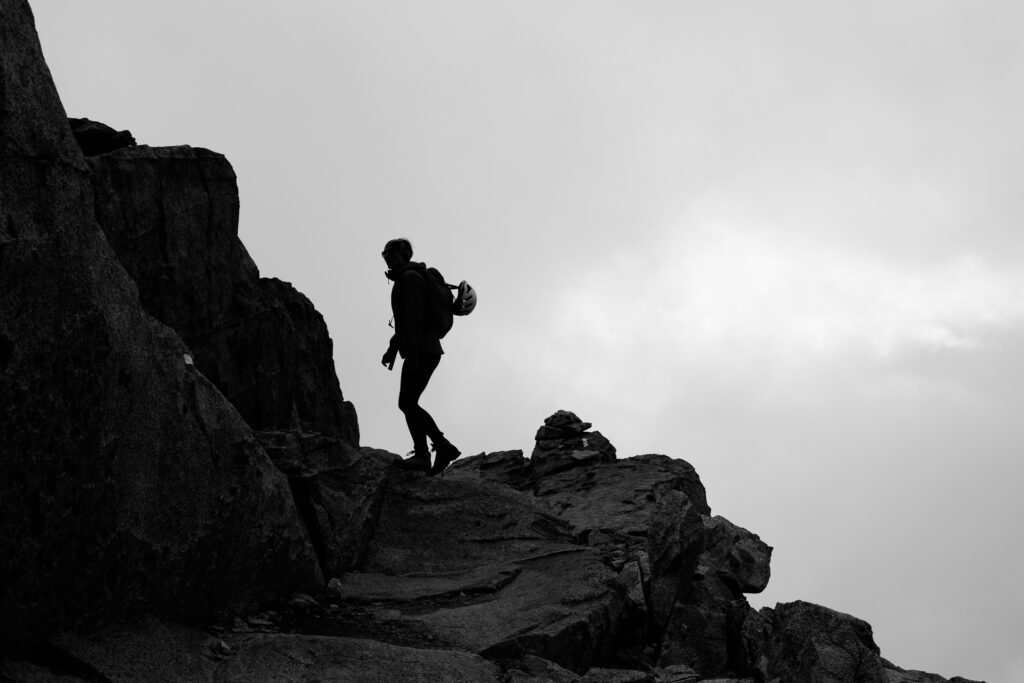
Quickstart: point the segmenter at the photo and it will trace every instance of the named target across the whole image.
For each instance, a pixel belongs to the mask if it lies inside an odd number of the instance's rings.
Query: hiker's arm
[[[393,370],[394,365],[396,361],[398,348],[395,344],[395,337],[393,334],[388,348],[384,354],[381,361],[384,366],[389,370]]]

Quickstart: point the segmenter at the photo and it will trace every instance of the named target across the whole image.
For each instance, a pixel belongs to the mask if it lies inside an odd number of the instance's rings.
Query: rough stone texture
[[[145,609],[190,618],[268,600],[301,586],[313,591],[321,577],[283,476],[274,467],[236,410],[185,358],[188,350],[175,333],[143,312],[136,289],[95,223],[88,173],[40,52],[30,10],[23,0],[0,2],[0,397],[0,548],[0,650],[14,654],[49,633]]]
[[[591,549],[579,548],[573,550],[520,559],[514,564],[521,570],[515,578],[495,593],[493,599],[439,609],[413,618],[433,633],[459,647],[498,659],[520,656],[526,653],[536,654],[571,669],[585,668],[607,653],[614,637],[620,605],[619,595],[612,587],[613,573]]]
[[[658,659],[661,665],[685,663],[707,676],[729,673],[747,675],[753,672],[743,634],[743,624],[752,611],[742,594],[750,592],[760,592],[766,587],[770,572],[769,566],[772,549],[755,535],[721,517],[705,518],[703,523],[707,533],[706,548],[699,558],[694,581],[674,606]]]
[[[306,297],[281,280],[262,278],[238,237],[239,199],[235,173],[223,155],[189,146],[158,148],[139,146],[120,149],[88,159],[95,195],[95,216],[123,265],[137,283],[145,311],[176,330],[193,352],[199,369],[226,395],[254,429],[296,429],[318,432],[358,445],[358,427],[353,405],[344,401],[333,363],[333,344],[323,319]]]
[[[109,630],[87,637],[70,637],[59,639],[53,651],[64,655],[58,659],[90,680],[102,680],[114,683],[138,683],[143,681],[241,683],[280,681],[310,682],[327,681],[378,683],[385,681],[408,681],[416,683],[435,683],[439,681],[462,681],[469,683],[501,680],[498,667],[478,656],[459,651],[402,647],[364,639],[294,634],[227,634],[218,637],[180,626],[150,620],[138,625]]]
[[[536,505],[531,496],[492,483],[444,478],[425,478],[421,475],[395,471],[390,475],[387,491],[374,538],[361,571],[379,572],[394,575],[442,575],[537,555],[564,548],[574,548],[570,531],[565,523]]]
[[[674,607],[663,641],[658,663],[662,666],[684,663],[692,667],[703,676],[718,676],[726,674],[746,675],[753,672],[742,629],[751,609],[741,595],[736,594],[716,574],[700,574]]]
[[[624,597],[618,647],[627,659],[650,659],[644,648],[657,650],[679,597],[687,594],[704,550],[709,528],[719,528],[707,522],[710,511],[701,481],[689,463],[654,454],[616,460],[614,447],[599,434],[575,430],[585,425],[575,414],[561,410],[548,418],[538,432],[548,458],[538,466],[537,450],[528,462],[518,451],[469,457],[453,466],[453,480],[501,482],[532,493],[536,502],[566,522],[575,542],[597,548],[611,567],[619,572],[617,579]],[[732,557],[730,538],[725,530],[719,534],[714,559]],[[667,658],[664,664],[675,664],[686,660]],[[586,451],[580,447],[596,445],[598,450]],[[556,439],[553,430],[566,430]]]
[[[580,467],[550,474],[534,481],[533,492],[541,502],[578,529],[613,529],[621,533],[633,533],[646,528],[645,514],[655,507],[663,494],[673,490],[683,492],[701,515],[709,514],[704,488],[694,469],[685,461],[661,455],[640,455],[610,463],[594,463],[589,467]]]
[[[676,600],[691,584],[699,557],[705,545],[702,521],[693,502],[681,491],[671,490],[663,495],[649,517],[649,528],[646,533],[651,564],[649,595],[650,612],[657,632],[661,632],[666,626]]]
[[[504,662],[503,667],[506,673],[507,683],[581,683],[582,677],[548,660],[532,655],[526,655],[516,660]]]
[[[729,584],[737,596],[742,593],[760,593],[766,588],[770,577],[770,563],[772,548],[763,542],[760,537],[720,516],[716,516],[705,520],[705,527],[707,531],[707,545],[699,564],[707,570],[716,572],[722,580]]]
[[[276,466],[287,475],[294,499],[308,530],[326,578],[338,576],[360,564],[373,535],[382,501],[390,463],[374,455],[372,449],[357,450],[344,441],[317,434],[304,434],[293,431],[268,430],[260,433],[260,441]]]
[[[755,535],[721,517],[711,517],[704,489],[694,469],[685,461],[652,454],[617,460],[614,447],[573,413],[561,410],[547,419],[537,432],[538,448],[529,460],[516,451],[474,456],[455,463],[451,476],[457,479],[499,482],[532,493],[539,504],[566,521],[575,541],[601,550],[610,566],[621,571],[617,577],[624,597],[618,646],[620,658],[655,661],[661,666],[690,665],[705,676],[732,674],[745,675],[752,673],[742,627],[751,610],[742,594],[764,590],[770,575],[771,548]],[[538,461],[538,452],[548,459]]]
[[[478,478],[512,487],[518,490],[524,490],[530,488],[530,461],[524,457],[522,450],[511,450],[462,457],[451,464],[446,472],[445,477],[450,479],[471,478]]]
[[[505,683],[698,683],[700,676],[688,667],[682,665],[644,670],[597,667],[592,667],[580,676],[547,660],[534,656],[528,655],[518,660],[503,663],[506,679]]]
[[[672,665],[657,670],[659,683],[696,683],[700,677],[694,670],[687,666],[683,665]]]
[[[514,563],[489,565],[459,573],[439,576],[397,576],[381,573],[354,572],[332,580],[328,587],[328,595],[345,603],[404,602],[491,593],[496,593],[517,578],[522,572],[522,566]]]
[[[582,678],[582,683],[658,683],[659,679],[654,673],[645,671],[622,669],[614,669],[595,667],[589,670]]]
[[[529,654],[540,656],[567,668],[579,670],[605,655],[615,638],[623,597],[614,572],[595,549],[572,544],[566,525],[536,506],[531,497],[502,486],[478,480],[431,479],[395,471],[391,476],[375,535],[360,573],[351,573],[331,585],[333,595],[351,615],[360,614],[366,621],[366,635],[396,642],[427,642],[462,648],[496,659],[513,659]]]
[[[370,640],[296,635],[253,635],[239,644],[238,655],[229,659],[219,668],[217,680],[226,683],[257,683],[265,681],[292,681],[314,683],[325,681],[342,681],[354,683],[380,683],[392,681],[415,683],[435,683],[442,681],[457,683],[484,683],[488,681],[500,681],[500,669],[485,659],[463,651],[401,647]]]
[[[883,659],[883,664],[889,683],[980,683],[980,682],[967,679],[958,676],[948,679],[938,675],[914,670],[904,670]]]
[[[33,661],[1,661],[0,676],[17,680],[311,680],[696,681],[880,681],[942,681],[942,677],[900,669],[880,658],[867,623],[822,607],[796,602],[754,612],[741,595],[765,588],[771,549],[755,536],[719,517],[711,518],[700,480],[689,464],[660,455],[618,459],[613,445],[576,415],[559,410],[537,432],[533,458],[514,452],[466,458],[441,480],[390,469],[391,453],[346,447],[358,443],[354,415],[342,400],[330,362],[330,340],[310,303],[284,283],[261,279],[236,237],[238,201],[233,171],[221,156],[197,149],[119,147],[84,160],[45,68],[25,0],[0,2],[0,397],[0,548],[0,656],[33,656]],[[247,615],[216,636],[152,620],[126,627],[140,612],[199,621],[291,595],[287,608]],[[331,582],[328,596],[312,597],[322,576],[293,500],[294,491],[330,571],[358,566]],[[210,376],[264,434],[291,487],[238,413],[203,373]],[[101,130],[107,146],[126,144],[126,136]],[[450,648],[472,649],[501,664],[506,673],[473,654]],[[121,261],[96,223],[102,221]],[[142,304],[175,328],[157,322]]]
[[[74,138],[85,156],[93,156],[136,145],[136,141],[128,130],[118,131],[104,124],[87,119],[70,118],[69,122]]]
[[[774,609],[765,608],[760,611],[760,619],[748,619],[745,630],[751,654],[751,661],[755,663],[767,680],[778,679],[795,682],[836,683],[852,681],[888,683],[890,679],[886,674],[869,624],[857,618],[817,605],[801,601],[780,603]]]

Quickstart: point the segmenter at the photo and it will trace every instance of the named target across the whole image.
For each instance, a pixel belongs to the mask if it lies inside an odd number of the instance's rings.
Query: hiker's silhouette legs
[[[398,406],[405,416],[416,453],[428,453],[427,436],[435,445],[443,440],[443,435],[430,414],[419,404],[419,400],[441,358],[441,354],[419,353],[416,362],[409,362],[408,358],[402,365]]]

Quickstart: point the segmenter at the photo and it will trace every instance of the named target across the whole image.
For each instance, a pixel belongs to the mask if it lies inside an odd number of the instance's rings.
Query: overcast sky
[[[927,0],[894,2],[617,2],[552,0],[403,2],[34,0],[43,48],[68,113],[131,130],[141,144],[203,146],[227,155],[237,172],[241,197],[241,237],[264,275],[290,281],[315,303],[330,327],[342,390],[358,409],[363,444],[403,453],[412,447],[396,405],[398,375],[378,366],[389,335],[389,287],[379,253],[388,237],[408,236],[419,259],[477,287],[481,305],[445,339],[447,353],[423,402],[464,453],[531,447],[535,429],[556,409],[572,409],[607,436],[623,456],[656,451],[690,461],[702,476],[713,511],[757,533],[775,548],[771,584],[755,606],[804,598],[870,621],[883,656],[904,667],[996,681],[1024,680],[1024,543],[1020,533],[1024,379],[1024,46],[1020,3]]]

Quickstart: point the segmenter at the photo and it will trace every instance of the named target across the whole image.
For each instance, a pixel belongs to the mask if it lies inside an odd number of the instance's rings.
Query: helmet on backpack
[[[452,304],[452,314],[462,316],[472,313],[477,303],[477,296],[474,289],[464,280],[459,284],[457,293]]]

